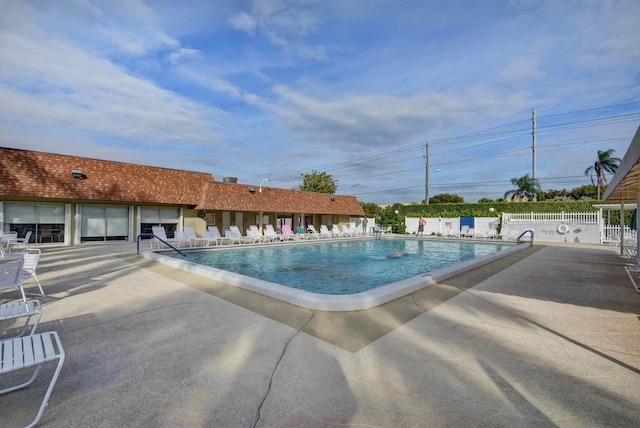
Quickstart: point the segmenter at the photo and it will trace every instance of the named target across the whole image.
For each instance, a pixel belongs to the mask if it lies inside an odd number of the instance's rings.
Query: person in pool
[[[397,258],[404,257],[405,255],[404,253],[399,250],[396,250],[394,253],[388,256],[390,258]]]

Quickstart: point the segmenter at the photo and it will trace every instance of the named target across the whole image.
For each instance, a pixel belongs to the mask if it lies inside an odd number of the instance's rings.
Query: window
[[[125,241],[129,240],[129,207],[110,207],[88,206],[81,206],[81,242],[108,241]]]
[[[19,237],[24,237],[28,231],[32,232],[30,242],[34,243],[53,242],[63,242],[65,234],[65,205],[27,205],[20,204],[4,203],[4,232],[13,231],[17,232]]]
[[[140,233],[146,234],[150,234],[153,232],[151,227],[159,225],[164,227],[168,238],[173,238],[179,222],[180,216],[180,209],[176,208],[161,209],[157,208],[140,208]],[[149,236],[144,238],[149,239]]]

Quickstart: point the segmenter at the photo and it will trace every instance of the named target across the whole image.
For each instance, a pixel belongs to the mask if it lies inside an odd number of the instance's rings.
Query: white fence
[[[568,212],[546,213],[531,212],[529,213],[502,213],[503,222],[515,223],[520,222],[532,223],[533,222],[566,222],[574,224],[580,224],[584,225],[595,224],[599,224],[600,217],[598,212],[566,213]]]
[[[603,224],[607,221],[600,216],[600,212],[591,212],[575,213],[562,212],[558,213],[502,213],[502,228],[498,236],[502,239],[512,240],[526,230],[534,230],[536,241],[598,243],[620,245],[620,227]],[[460,231],[460,217],[452,218],[425,218],[424,236],[435,235],[445,235],[449,232],[456,233]],[[476,236],[482,236],[484,230],[495,230],[499,221],[499,217],[476,217],[474,220]],[[419,218],[405,217],[406,232],[413,235],[417,232]],[[624,233],[625,245],[634,245],[637,240],[637,232],[625,226]]]
[[[607,225],[603,226],[602,235],[602,243],[616,244],[620,244],[620,226],[616,225],[615,226]],[[637,231],[631,230],[628,226],[624,226],[624,240],[627,245],[630,242],[636,242],[637,238]]]

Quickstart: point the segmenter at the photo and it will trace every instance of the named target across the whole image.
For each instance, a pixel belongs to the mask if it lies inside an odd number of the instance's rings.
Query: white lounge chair
[[[337,224],[333,224],[332,227],[331,232],[331,236],[336,238],[340,238],[345,236],[344,234],[339,228]]]
[[[446,227],[444,232],[441,234],[445,237],[458,237],[461,235],[456,230],[451,227]]]
[[[320,238],[330,238],[332,237],[332,233],[331,232],[326,225],[321,225],[320,228],[319,234]]]
[[[351,229],[350,225],[342,225],[342,232],[343,236],[348,237],[353,237],[354,235],[353,231]]]
[[[460,231],[459,236],[462,237],[466,237],[466,234],[467,236],[469,230],[469,226],[467,225],[462,225]]]
[[[278,234],[270,223],[265,225],[264,234],[265,240],[273,242],[274,241],[278,241],[282,240],[281,234]]]
[[[207,245],[209,241],[207,238],[201,237],[197,237],[196,233],[194,228],[190,226],[185,226],[183,230],[185,235],[188,240],[189,238],[190,246]]]
[[[32,278],[35,280],[40,291],[41,296],[45,298],[45,294],[43,290],[40,282],[37,276],[36,270],[41,256],[41,249],[27,249],[23,254],[24,265],[23,266],[20,277],[21,281],[25,281]]]
[[[257,226],[253,225],[246,229],[246,236],[245,241],[251,243],[260,243],[262,242],[264,238],[257,227]]]
[[[225,229],[225,237],[229,239],[231,244],[232,243],[236,242],[239,244],[246,243],[246,237],[244,237],[237,226],[230,226],[229,229]]]
[[[514,241],[516,241],[518,237],[520,234],[519,230],[515,229],[511,230],[512,229],[506,229],[502,231],[501,236],[503,240]]]
[[[158,244],[158,248],[162,248],[166,243],[174,246],[178,244],[177,240],[174,238],[168,238],[166,234],[165,228],[162,226],[152,226],[152,231],[155,236],[156,237],[152,238],[150,243],[152,247],[156,243]]]
[[[354,237],[363,236],[362,229],[357,227],[353,225],[349,225],[349,228],[351,232],[351,235]]]
[[[208,226],[208,231],[210,234],[209,239],[215,241],[216,245],[221,245],[225,243],[230,243],[232,242],[228,238],[224,237],[221,235],[217,226]]]
[[[177,231],[173,233],[175,237],[174,239],[176,243],[177,244],[172,244],[177,247],[189,246],[191,246],[191,240],[186,234],[184,231]]]
[[[24,369],[33,369],[30,379],[23,383],[5,388],[0,391],[0,395],[26,388],[32,385],[44,363],[58,360],[57,365],[35,418],[27,427],[32,427],[38,423],[43,414],[62,368],[65,358],[65,353],[57,332],[53,331],[20,337],[5,339],[0,341],[0,375]]]
[[[312,237],[316,239],[320,239],[321,235],[317,231],[314,226],[315,225],[310,225],[307,227],[307,231],[310,235]]]

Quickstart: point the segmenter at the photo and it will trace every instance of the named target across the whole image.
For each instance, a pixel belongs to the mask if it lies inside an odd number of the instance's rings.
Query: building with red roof
[[[153,225],[163,225],[169,236],[185,226],[192,226],[198,234],[215,225],[221,233],[233,224],[244,232],[251,225],[272,224],[276,229],[285,223],[294,226],[345,224],[352,223],[352,218],[365,216],[362,207],[355,197],[299,191],[252,184],[240,184],[231,179],[216,181],[212,174],[16,149],[0,148],[0,230],[4,232],[17,231],[19,238],[32,231],[31,241],[38,243],[61,243],[69,245],[99,241],[134,241],[139,234],[150,233]]]

